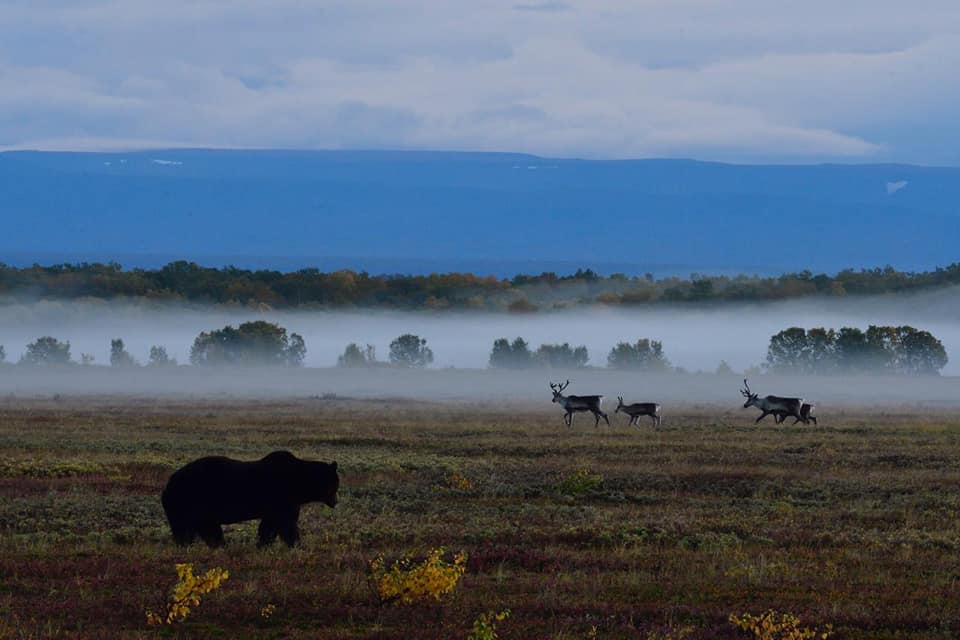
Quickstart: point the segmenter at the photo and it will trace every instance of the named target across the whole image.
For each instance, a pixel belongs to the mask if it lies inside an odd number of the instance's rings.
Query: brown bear
[[[332,508],[336,505],[339,480],[336,463],[302,460],[287,451],[276,451],[256,461],[240,461],[220,456],[206,457],[190,462],[171,476],[161,496],[161,500],[176,543],[180,545],[190,545],[197,535],[212,548],[225,545],[222,525],[260,518],[257,546],[262,547],[272,544],[278,535],[290,547],[299,540],[298,519],[301,506],[311,502],[323,502]]]

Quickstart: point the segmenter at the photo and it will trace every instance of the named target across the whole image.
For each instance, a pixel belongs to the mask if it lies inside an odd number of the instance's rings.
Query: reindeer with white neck
[[[595,418],[595,429],[598,425],[601,417],[610,425],[607,414],[602,411],[601,407],[602,395],[590,395],[582,396],[572,395],[566,396],[562,393],[569,385],[569,379],[563,385],[550,383],[550,387],[553,393],[552,402],[560,404],[565,410],[564,421],[567,426],[572,428],[573,414],[577,412],[591,412]]]
[[[786,417],[791,416],[800,421],[807,422],[801,412],[804,403],[802,398],[792,397],[782,397],[770,395],[761,398],[756,394],[751,392],[746,379],[744,379],[745,388],[739,391],[747,399],[742,407],[747,408],[753,406],[759,408],[763,413],[756,419],[755,424],[759,422],[768,415],[774,415],[776,421],[782,422]]]

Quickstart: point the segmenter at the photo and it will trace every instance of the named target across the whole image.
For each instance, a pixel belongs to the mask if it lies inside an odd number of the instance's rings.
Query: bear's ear
[[[336,461],[335,461],[331,463],[332,468],[335,472],[337,470],[338,466]]]

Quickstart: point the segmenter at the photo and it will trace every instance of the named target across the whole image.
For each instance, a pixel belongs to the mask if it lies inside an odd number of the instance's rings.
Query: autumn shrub
[[[745,613],[741,616],[729,615],[729,621],[735,626],[758,640],[825,640],[831,636],[833,632],[830,624],[823,630],[801,627],[799,618],[791,613],[782,613],[771,609],[757,616]]]
[[[178,577],[177,581],[170,590],[162,610],[158,612],[150,610],[146,612],[147,624],[152,625],[172,624],[185,620],[194,608],[198,607],[203,596],[219,588],[224,580],[228,579],[229,575],[228,571],[220,568],[213,568],[201,575],[194,575],[192,563],[177,563],[175,566]]]
[[[601,475],[592,473],[586,468],[581,468],[573,474],[561,480],[557,487],[559,493],[573,497],[578,497],[592,493],[600,489],[604,480]]]
[[[510,616],[510,610],[507,609],[498,613],[492,611],[481,614],[473,621],[472,629],[471,633],[467,636],[467,640],[496,640],[499,636],[496,629],[496,624],[506,619]]]
[[[475,487],[474,483],[467,477],[457,472],[453,472],[445,479],[446,487],[449,489],[456,491],[472,491]]]
[[[370,578],[380,601],[407,605],[432,599],[438,601],[445,595],[453,591],[466,570],[467,554],[461,551],[455,555],[452,562],[443,560],[444,548],[438,548],[429,552],[424,560],[417,564],[411,556],[395,561],[388,569],[383,556],[377,556],[370,564]]]

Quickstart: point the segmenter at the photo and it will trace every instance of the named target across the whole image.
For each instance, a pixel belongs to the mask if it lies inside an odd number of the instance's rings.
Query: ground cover
[[[951,638],[960,632],[960,411],[849,409],[821,415],[821,426],[752,426],[753,411],[702,406],[672,407],[660,430],[627,428],[625,417],[597,430],[585,419],[566,430],[556,407],[517,404],[493,409],[478,404],[312,398],[287,400],[86,398],[5,399],[0,404],[0,638],[101,637],[467,638],[480,614],[510,610],[495,626],[500,638],[747,638],[728,617],[775,609],[799,616],[803,627],[833,628],[833,638]],[[342,485],[337,509],[311,504],[301,515],[302,546],[255,549],[256,523],[227,527],[227,548],[174,547],[159,502],[159,493],[172,470],[200,455],[223,454],[252,460],[274,449],[288,449],[303,457],[339,461]],[[460,550],[467,554],[463,577],[442,600],[403,604],[382,602],[371,576],[371,560],[422,559],[441,546],[449,563]],[[179,623],[148,626],[146,612],[161,606],[182,562],[192,563],[198,574],[219,566],[230,575]]]

